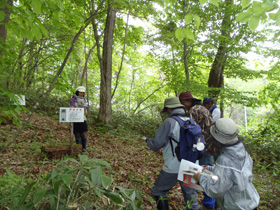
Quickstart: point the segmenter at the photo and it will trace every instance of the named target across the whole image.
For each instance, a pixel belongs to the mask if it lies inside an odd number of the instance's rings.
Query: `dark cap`
[[[203,105],[205,105],[209,103],[210,102],[214,103],[213,99],[209,97],[205,97],[203,100]]]

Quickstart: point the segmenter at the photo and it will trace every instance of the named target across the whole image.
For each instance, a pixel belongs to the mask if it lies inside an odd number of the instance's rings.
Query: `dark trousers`
[[[82,144],[82,148],[83,150],[86,149],[87,140],[85,134],[85,132],[75,132],[74,135],[75,133],[76,143],[77,144]]]
[[[152,189],[152,195],[156,198],[167,198],[168,196],[168,192],[171,188],[175,186],[178,181],[177,178],[178,174],[176,173],[169,173],[162,170],[161,170],[159,175]],[[192,200],[193,198],[192,205],[192,209],[197,210],[195,209],[199,209],[200,205],[199,206],[197,197],[198,198],[196,190],[193,189],[183,185],[183,184],[180,180],[179,182],[183,195],[185,203],[184,205],[186,205],[188,201]]]

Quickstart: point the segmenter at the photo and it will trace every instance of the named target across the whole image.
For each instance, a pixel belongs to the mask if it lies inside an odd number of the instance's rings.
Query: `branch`
[[[145,101],[152,96],[152,95],[163,87],[163,84],[162,86],[163,83],[160,85],[160,87],[155,90],[143,100],[139,103],[133,112],[132,115],[134,115],[136,111],[144,101]]]
[[[137,112],[136,115],[148,108],[151,107],[160,105],[158,102],[157,104],[153,104],[149,105],[142,109]]]

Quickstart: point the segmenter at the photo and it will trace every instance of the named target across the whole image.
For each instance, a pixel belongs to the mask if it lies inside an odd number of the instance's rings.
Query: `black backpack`
[[[179,142],[172,138],[170,138],[170,142],[173,155],[174,156],[173,144],[172,141],[175,141],[177,144],[175,151],[177,157],[180,162],[182,158],[183,159],[190,161],[194,163],[203,156],[204,152],[205,152],[205,148],[201,151],[199,151],[196,147],[197,143],[202,142],[205,146],[205,142],[203,138],[200,126],[198,125],[190,118],[186,121],[182,120],[180,117],[176,116],[172,115],[174,116],[169,116],[174,119],[179,123],[180,127],[180,137]]]

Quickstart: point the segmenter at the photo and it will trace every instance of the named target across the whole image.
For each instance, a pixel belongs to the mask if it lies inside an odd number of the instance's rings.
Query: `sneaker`
[[[87,154],[87,150],[85,149],[83,149],[82,152],[83,154]]]

